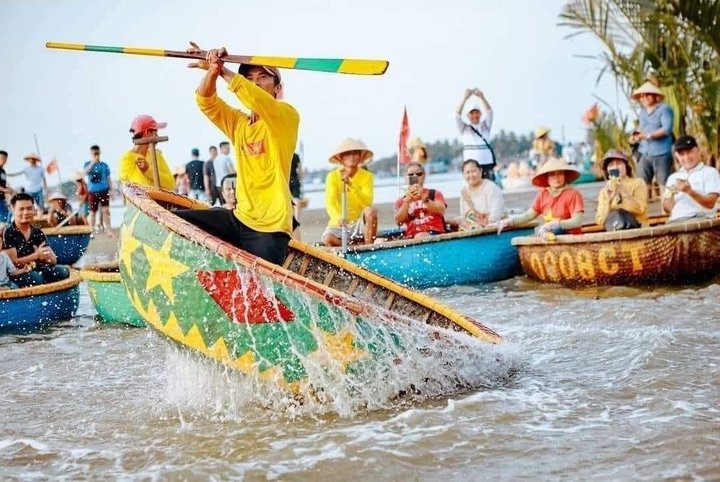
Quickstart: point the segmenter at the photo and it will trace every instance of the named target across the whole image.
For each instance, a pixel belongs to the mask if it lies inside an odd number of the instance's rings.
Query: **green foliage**
[[[613,75],[620,89],[629,97],[633,89],[642,84],[649,75],[659,84],[676,115],[675,135],[679,135],[687,132],[705,140],[711,152],[717,156],[720,142],[720,31],[720,1],[710,0],[569,0],[560,13],[561,24],[575,30],[569,37],[583,33],[590,33],[603,43],[606,50],[596,57],[603,64],[598,80],[607,73]]]

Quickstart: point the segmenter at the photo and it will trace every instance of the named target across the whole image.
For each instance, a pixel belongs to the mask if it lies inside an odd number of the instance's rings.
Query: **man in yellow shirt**
[[[369,170],[359,168],[372,158],[373,154],[360,139],[345,139],[328,160],[332,163],[340,164],[339,168],[332,171],[326,176],[326,209],[329,216],[329,222],[321,240],[327,246],[340,246],[342,242],[342,221],[346,222],[350,243],[356,238],[361,238],[365,244],[372,243],[376,237],[378,222],[377,210],[372,206],[373,202],[374,176]],[[342,196],[345,189],[347,190],[347,213],[342,212]]]
[[[135,145],[120,158],[120,179],[121,183],[131,182],[143,185],[154,186],[154,180],[151,166],[152,160],[152,152],[147,144],[143,145]],[[167,123],[159,123],[152,117],[148,115],[138,115],[132,122],[130,130],[133,140],[145,137],[156,136],[158,129],[166,127]],[[173,176],[161,151],[156,149],[158,172],[160,187],[169,190],[173,190],[175,183]]]
[[[188,66],[207,70],[196,91],[196,102],[207,118],[221,130],[233,144],[237,176],[235,185],[236,205],[233,211],[218,209],[177,211],[178,215],[208,232],[252,254],[277,264],[283,264],[292,230],[292,201],[289,186],[291,161],[297,141],[299,115],[292,106],[278,99],[282,90],[281,78],[278,69],[263,66],[241,65],[237,74],[224,67],[222,57],[228,53],[223,48],[209,50],[205,60],[193,63]],[[252,113],[248,115],[230,106],[216,95],[216,82],[220,76],[228,83],[228,87]],[[200,51],[195,44],[189,51]]]

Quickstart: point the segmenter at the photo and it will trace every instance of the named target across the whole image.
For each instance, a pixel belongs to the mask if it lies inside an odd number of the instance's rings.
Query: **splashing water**
[[[312,318],[307,328],[318,342],[318,350],[305,356],[302,349],[293,344],[291,353],[300,359],[308,376],[294,395],[283,384],[280,372],[268,379],[257,373],[246,375],[207,359],[202,359],[186,349],[168,348],[166,355],[167,384],[164,395],[167,401],[195,414],[203,413],[211,418],[226,419],[242,418],[259,408],[285,414],[290,417],[331,413],[349,417],[362,410],[387,409],[397,404],[441,397],[479,387],[493,388],[506,384],[523,363],[516,345],[490,345],[463,334],[433,327],[406,318],[401,321],[385,319],[382,314],[371,320],[357,319],[345,311],[330,312],[331,320],[319,318],[328,313],[318,309],[318,304],[306,299]],[[354,347],[365,347],[372,355],[354,353],[348,343],[347,352],[339,355],[335,340],[329,340],[326,333],[318,327],[329,322],[342,326]],[[346,363],[354,357],[363,357],[353,363]]]

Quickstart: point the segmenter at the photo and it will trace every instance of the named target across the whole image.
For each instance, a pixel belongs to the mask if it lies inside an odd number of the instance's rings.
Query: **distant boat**
[[[347,260],[356,263],[366,269],[380,274],[398,283],[416,289],[454,285],[493,282],[511,278],[522,273],[517,250],[511,243],[511,238],[532,233],[532,228],[509,228],[498,235],[496,228],[486,228],[473,231],[455,232],[432,236],[422,239],[403,239],[368,245],[351,246],[345,256]]]
[[[53,249],[58,259],[57,263],[63,265],[72,265],[78,262],[87,249],[91,239],[92,227],[88,225],[65,225],[61,227],[49,227],[45,218],[36,217],[32,224],[42,229],[48,240],[48,245]]]
[[[78,226],[65,226],[58,228],[44,228],[43,231],[47,237],[48,243],[55,253],[58,259],[57,263],[64,265],[72,265],[78,262],[88,248],[90,241],[92,232],[92,228],[87,225],[82,225]]]
[[[84,266],[80,272],[81,279],[87,282],[89,296],[101,320],[107,323],[120,323],[143,328],[145,324],[142,318],[133,307],[131,302],[123,285],[119,270],[118,261],[110,262]]]
[[[428,297],[409,290],[333,255],[301,243],[293,243],[293,252],[304,256],[289,256],[282,267],[251,255],[205,232],[173,214],[173,208],[202,208],[202,204],[168,191],[126,183],[123,190],[128,202],[120,238],[120,272],[132,304],[150,327],[189,349],[262,381],[271,380],[295,393],[308,384],[309,373],[317,366],[348,373],[380,376],[379,369],[393,371],[408,350],[416,354],[418,339],[407,339],[404,330],[411,325],[423,329],[424,336],[444,338],[443,329],[461,332],[489,343],[499,343],[501,337],[478,321],[457,312]]]
[[[69,319],[75,316],[79,303],[79,290],[78,286],[81,280],[79,275],[75,270],[70,270],[70,277],[64,280],[47,284],[24,288],[4,290],[0,291],[0,333],[29,331],[52,323],[56,321]]]
[[[705,281],[720,274],[720,219],[693,220],[682,223],[662,224],[664,217],[650,219],[651,227],[611,232],[598,232],[600,227],[584,228],[585,233],[578,235],[559,235],[550,240],[538,236],[516,237],[512,242],[518,249],[523,270],[530,278],[543,282],[558,283],[572,287],[595,285],[629,285],[692,284]]]

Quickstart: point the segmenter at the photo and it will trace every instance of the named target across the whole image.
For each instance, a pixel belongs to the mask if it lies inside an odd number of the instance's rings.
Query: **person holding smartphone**
[[[395,220],[399,226],[405,226],[405,238],[422,238],[446,232],[444,215],[447,207],[443,194],[439,190],[424,188],[425,174],[423,166],[416,162],[410,162],[407,167],[406,176],[408,187],[405,195],[395,201]]]
[[[599,193],[595,221],[599,225],[605,225],[607,230],[627,229],[631,227],[638,227],[647,220],[648,200],[648,192],[646,182],[641,178],[633,177],[636,171],[635,163],[622,151],[615,149],[610,149],[604,156],[602,162],[602,169],[605,177],[608,181]]]

